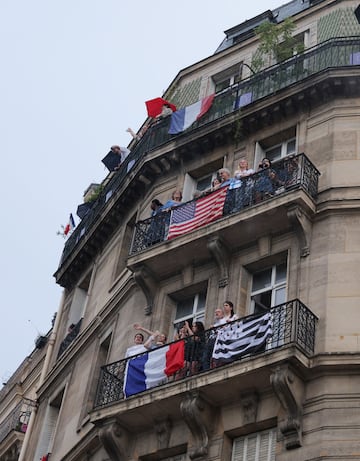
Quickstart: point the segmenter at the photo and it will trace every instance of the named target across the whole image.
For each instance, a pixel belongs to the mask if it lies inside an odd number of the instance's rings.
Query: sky
[[[85,189],[92,183],[100,183],[108,173],[101,161],[113,144],[127,146],[132,139],[126,129],[131,126],[136,132],[146,119],[145,101],[162,95],[180,70],[213,54],[225,37],[224,31],[267,10],[276,8],[287,1],[258,0],[248,3],[241,0],[185,0],[181,2],[130,0],[0,0],[0,146],[2,187],[4,194],[0,232],[0,302],[1,310],[0,333],[0,386],[7,381],[26,357],[33,351],[38,334],[45,334],[50,330],[52,317],[59,307],[62,290],[56,283],[53,275],[58,266],[64,242],[63,236],[57,234],[67,223],[71,212],[77,224],[76,208],[82,202]]]

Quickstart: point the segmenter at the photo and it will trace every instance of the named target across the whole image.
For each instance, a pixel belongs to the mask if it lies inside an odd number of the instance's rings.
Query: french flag
[[[184,341],[178,341],[178,342],[157,348],[128,360],[126,367],[124,379],[124,396],[128,397],[166,382],[168,377],[172,375],[184,366]]]
[[[177,134],[185,130],[193,124],[197,120],[205,114],[210,108],[213,102],[215,94],[209,96],[202,99],[191,105],[173,112],[171,116],[171,121],[169,130],[168,134]]]
[[[67,225],[65,226],[64,231],[64,235],[66,236],[71,231],[75,228],[75,222],[72,213],[71,213],[69,217],[69,221]]]

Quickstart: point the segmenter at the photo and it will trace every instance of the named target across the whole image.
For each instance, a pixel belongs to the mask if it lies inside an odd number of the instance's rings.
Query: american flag
[[[167,239],[171,239],[178,236],[189,232],[222,217],[224,204],[228,187],[223,187],[196,201],[189,202],[174,209],[171,213],[170,224]]]
[[[239,356],[259,352],[264,347],[267,340],[272,334],[272,320],[270,312],[260,317],[251,317],[228,324],[218,330],[218,334],[213,351],[213,359],[226,360],[238,358]]]

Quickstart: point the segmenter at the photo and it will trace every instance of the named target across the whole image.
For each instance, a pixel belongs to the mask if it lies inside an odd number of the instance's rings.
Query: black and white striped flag
[[[267,313],[260,317],[253,317],[237,321],[227,325],[219,329],[213,352],[213,359],[219,360],[230,359],[234,359],[242,355],[247,355],[253,353],[259,352],[265,344],[267,339],[272,335],[272,327],[271,314]]]

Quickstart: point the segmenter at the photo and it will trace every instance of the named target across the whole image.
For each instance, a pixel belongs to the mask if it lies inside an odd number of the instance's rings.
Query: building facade
[[[145,123],[147,130],[129,145],[130,153],[118,169],[109,173],[81,221],[66,242],[55,279],[65,290],[52,332],[53,345],[47,355],[44,378],[36,393],[38,407],[19,461],[219,460],[248,461],[360,460],[360,350],[359,339],[360,193],[358,176],[360,101],[360,27],[355,13],[358,2],[347,0],[294,0],[273,11],[268,11],[225,32],[225,38],[213,55],[179,72],[163,97],[186,112],[195,103],[214,95],[209,110],[187,128],[172,134],[173,115]],[[277,63],[275,53],[266,55],[261,69],[253,69],[254,57],[259,55],[260,38],[254,30],[263,23],[281,25],[289,17],[294,25],[293,35],[304,49]],[[167,345],[125,359],[137,331],[135,323],[152,332],[158,330],[168,336]],[[238,319],[214,328],[214,310],[230,299]],[[206,331],[180,339],[176,335],[185,323],[201,322]],[[245,158],[255,173],[234,181],[239,162]],[[212,184],[224,167],[233,179],[212,191]],[[168,202],[174,191],[182,191],[182,204]],[[151,205],[156,198],[166,209],[154,214]],[[172,369],[162,365],[160,378],[157,361],[176,361]],[[264,158],[271,160],[271,166],[258,167]],[[146,371],[136,368],[141,361]]]

